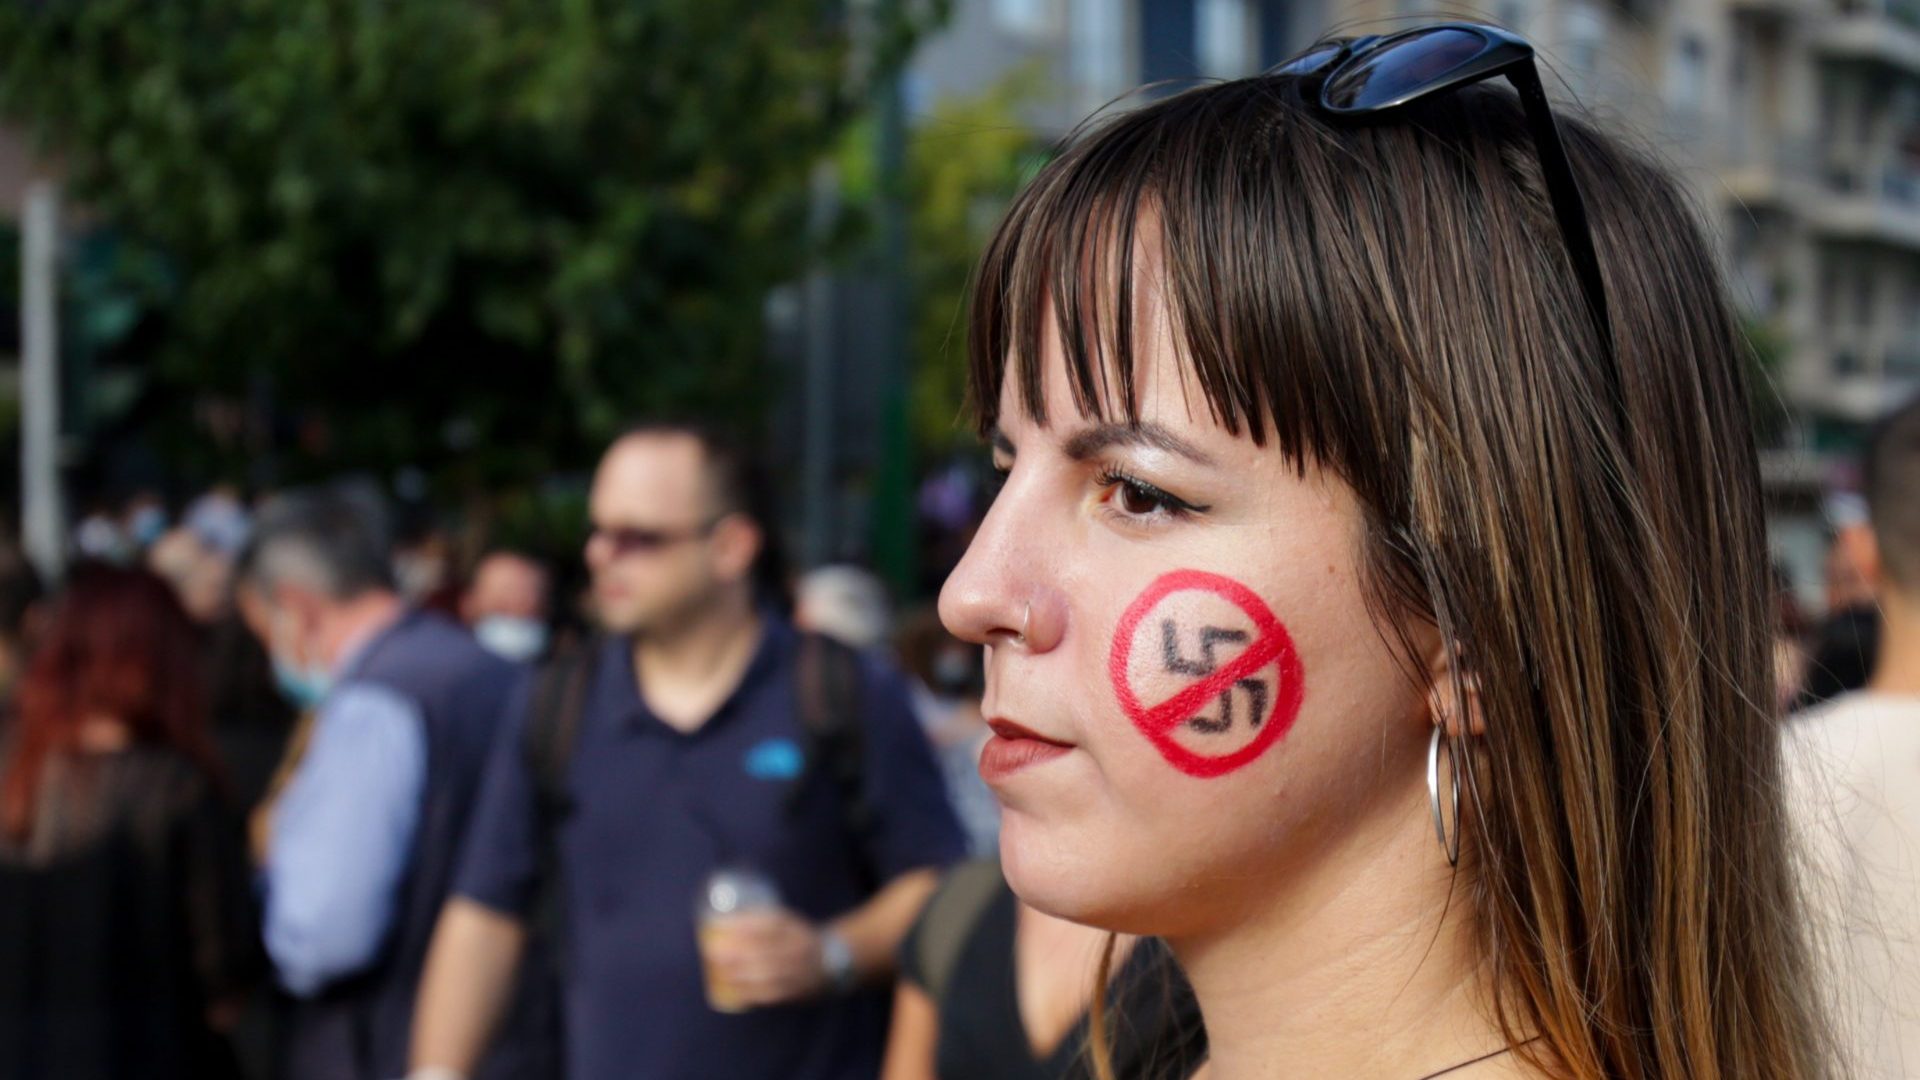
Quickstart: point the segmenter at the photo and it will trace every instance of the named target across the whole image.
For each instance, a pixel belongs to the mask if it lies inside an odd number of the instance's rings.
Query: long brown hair
[[[1075,138],[1015,201],[980,264],[970,308],[970,388],[983,430],[995,423],[1004,380],[1013,378],[1017,408],[1045,420],[1040,343],[1048,310],[1056,312],[1077,409],[1135,419],[1135,246],[1156,243],[1166,267],[1162,295],[1191,375],[1218,422],[1301,463],[1327,466],[1354,488],[1365,513],[1365,589],[1383,626],[1427,620],[1476,677],[1485,733],[1466,753],[1469,812],[1459,879],[1479,948],[1496,974],[1495,1019],[1536,1069],[1585,1078],[1808,1078],[1829,1073],[1784,815],[1769,649],[1770,603],[1755,453],[1749,435],[1744,341],[1711,249],[1678,187],[1657,165],[1570,116],[1560,122],[1588,204],[1611,307],[1613,350],[1596,333],[1556,226],[1517,100],[1487,85],[1441,96],[1386,125],[1333,126],[1314,114],[1293,77],[1263,76],[1201,87],[1126,113]]]
[[[50,758],[78,747],[81,727],[88,718],[107,717],[124,724],[135,741],[172,747],[186,755],[217,781],[218,774],[206,729],[207,718],[196,632],[169,586],[149,572],[89,562],[75,568],[21,684],[17,722],[6,772],[0,780],[0,828],[18,841],[30,832],[38,792]]]

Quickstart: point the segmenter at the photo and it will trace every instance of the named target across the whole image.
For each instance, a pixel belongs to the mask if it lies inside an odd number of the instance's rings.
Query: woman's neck
[[[1089,1010],[1103,954],[1112,949],[1107,971],[1110,980],[1122,970],[1138,940],[1130,935],[1117,935],[1051,916],[1015,901],[1014,960],[1015,1000],[1031,1054],[1036,1061],[1049,1059]]]
[[[1210,1056],[1205,1080],[1266,1080],[1284,1076],[1363,1076],[1387,1080],[1416,1080],[1506,1045],[1485,1009],[1484,970],[1475,963],[1465,883],[1456,882],[1427,823],[1424,788],[1418,803],[1361,829],[1344,852],[1290,877],[1281,902],[1266,904],[1253,916],[1218,932],[1170,942],[1195,990],[1207,1030]],[[1520,1074],[1510,1054],[1450,1075],[1465,1079]]]
[[[1881,633],[1878,647],[1879,653],[1868,688],[1874,692],[1900,696],[1920,696],[1920,597],[1903,590],[1887,588],[1880,599]]]

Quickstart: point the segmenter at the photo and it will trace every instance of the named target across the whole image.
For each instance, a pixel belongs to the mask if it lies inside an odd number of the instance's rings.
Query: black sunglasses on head
[[[1331,117],[1359,121],[1387,117],[1395,110],[1434,96],[1498,76],[1505,76],[1519,95],[1561,235],[1581,284],[1601,341],[1611,355],[1613,344],[1606,295],[1583,199],[1537,70],[1534,47],[1520,37],[1494,27],[1473,23],[1449,23],[1416,28],[1388,35],[1322,42],[1270,70],[1269,74],[1293,76],[1318,82],[1317,105]]]

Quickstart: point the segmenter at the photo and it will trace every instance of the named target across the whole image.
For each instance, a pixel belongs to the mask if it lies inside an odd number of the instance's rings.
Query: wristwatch
[[[851,991],[857,985],[858,979],[851,948],[843,937],[831,927],[824,927],[819,931],[821,968],[828,987],[834,992],[843,994]]]

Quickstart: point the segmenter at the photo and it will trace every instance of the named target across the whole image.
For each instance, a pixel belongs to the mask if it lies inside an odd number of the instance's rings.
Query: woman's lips
[[[988,725],[993,734],[982,749],[978,766],[982,779],[989,783],[1006,778],[1023,769],[1061,756],[1073,749],[1072,745],[1047,739],[1015,723],[1001,719],[991,719]]]

